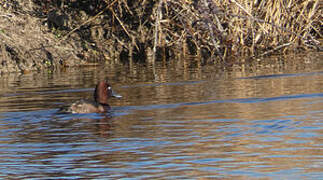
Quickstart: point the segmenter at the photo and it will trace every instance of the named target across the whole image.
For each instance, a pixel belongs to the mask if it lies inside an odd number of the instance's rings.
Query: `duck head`
[[[108,100],[110,97],[121,98],[122,96],[115,93],[112,89],[112,88],[109,83],[108,83],[106,79],[105,81],[101,81],[96,85],[94,93],[94,100],[98,103],[104,105],[108,105]]]

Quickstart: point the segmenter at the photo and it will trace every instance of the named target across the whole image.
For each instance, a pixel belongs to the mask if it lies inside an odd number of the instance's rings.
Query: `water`
[[[322,131],[323,127],[323,64],[321,54],[298,57],[265,59],[247,66],[235,66],[228,68],[219,68],[211,65],[199,66],[197,62],[191,63],[184,61],[166,64],[160,63],[154,69],[150,66],[124,66],[112,64],[101,67],[88,67],[81,69],[67,69],[63,71],[2,75],[0,82],[0,178],[9,179],[125,179],[243,179],[318,179],[323,177]],[[114,90],[123,95],[123,99],[111,99],[112,111],[107,114],[56,114],[60,106],[81,98],[92,98],[92,92],[96,82],[105,77],[109,78]]]

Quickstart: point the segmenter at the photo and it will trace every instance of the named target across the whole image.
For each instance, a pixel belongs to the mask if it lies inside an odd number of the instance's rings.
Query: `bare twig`
[[[155,61],[156,57],[157,46],[158,42],[158,36],[159,32],[158,34],[160,24],[160,20],[162,15],[161,9],[163,1],[164,0],[159,0],[159,1],[156,13],[155,27],[154,38],[153,54],[153,61]]]
[[[252,57],[255,58],[267,55],[271,53],[273,53],[273,52],[288,46],[292,45],[292,42],[289,42],[278,46],[273,49],[267,51],[257,56]]]

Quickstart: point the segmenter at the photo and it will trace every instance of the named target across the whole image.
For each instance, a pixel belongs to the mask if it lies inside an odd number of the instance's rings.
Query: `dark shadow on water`
[[[130,106],[117,108],[117,109],[122,110],[144,110],[163,109],[167,109],[176,108],[182,106],[195,106],[211,104],[220,103],[263,103],[273,101],[282,101],[299,99],[316,98],[323,98],[323,93],[317,93],[313,94],[305,94],[289,95],[276,97],[260,98],[248,98],[234,99],[220,100],[216,100],[201,102],[186,102],[171,104],[161,104],[155,105],[135,106]]]
[[[243,77],[237,79],[255,79],[255,80],[276,78],[292,77],[303,76],[311,76],[322,75],[323,73],[323,71],[318,71],[320,72],[313,72],[303,73],[287,74],[279,74],[265,75],[257,76],[247,77]]]

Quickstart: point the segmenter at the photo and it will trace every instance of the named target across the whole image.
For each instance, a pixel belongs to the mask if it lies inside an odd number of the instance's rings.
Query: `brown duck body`
[[[107,111],[111,107],[108,105],[103,105],[93,101],[87,100],[79,100],[71,104],[67,110],[67,112],[74,113],[102,113]]]
[[[120,98],[121,96],[114,93],[111,87],[108,83],[107,81],[100,81],[96,86],[94,93],[94,101],[86,100],[79,100],[73,103],[67,107],[61,108],[59,111],[63,113],[102,113],[107,112],[110,108],[109,104],[108,103],[108,99],[111,97],[115,97]]]

